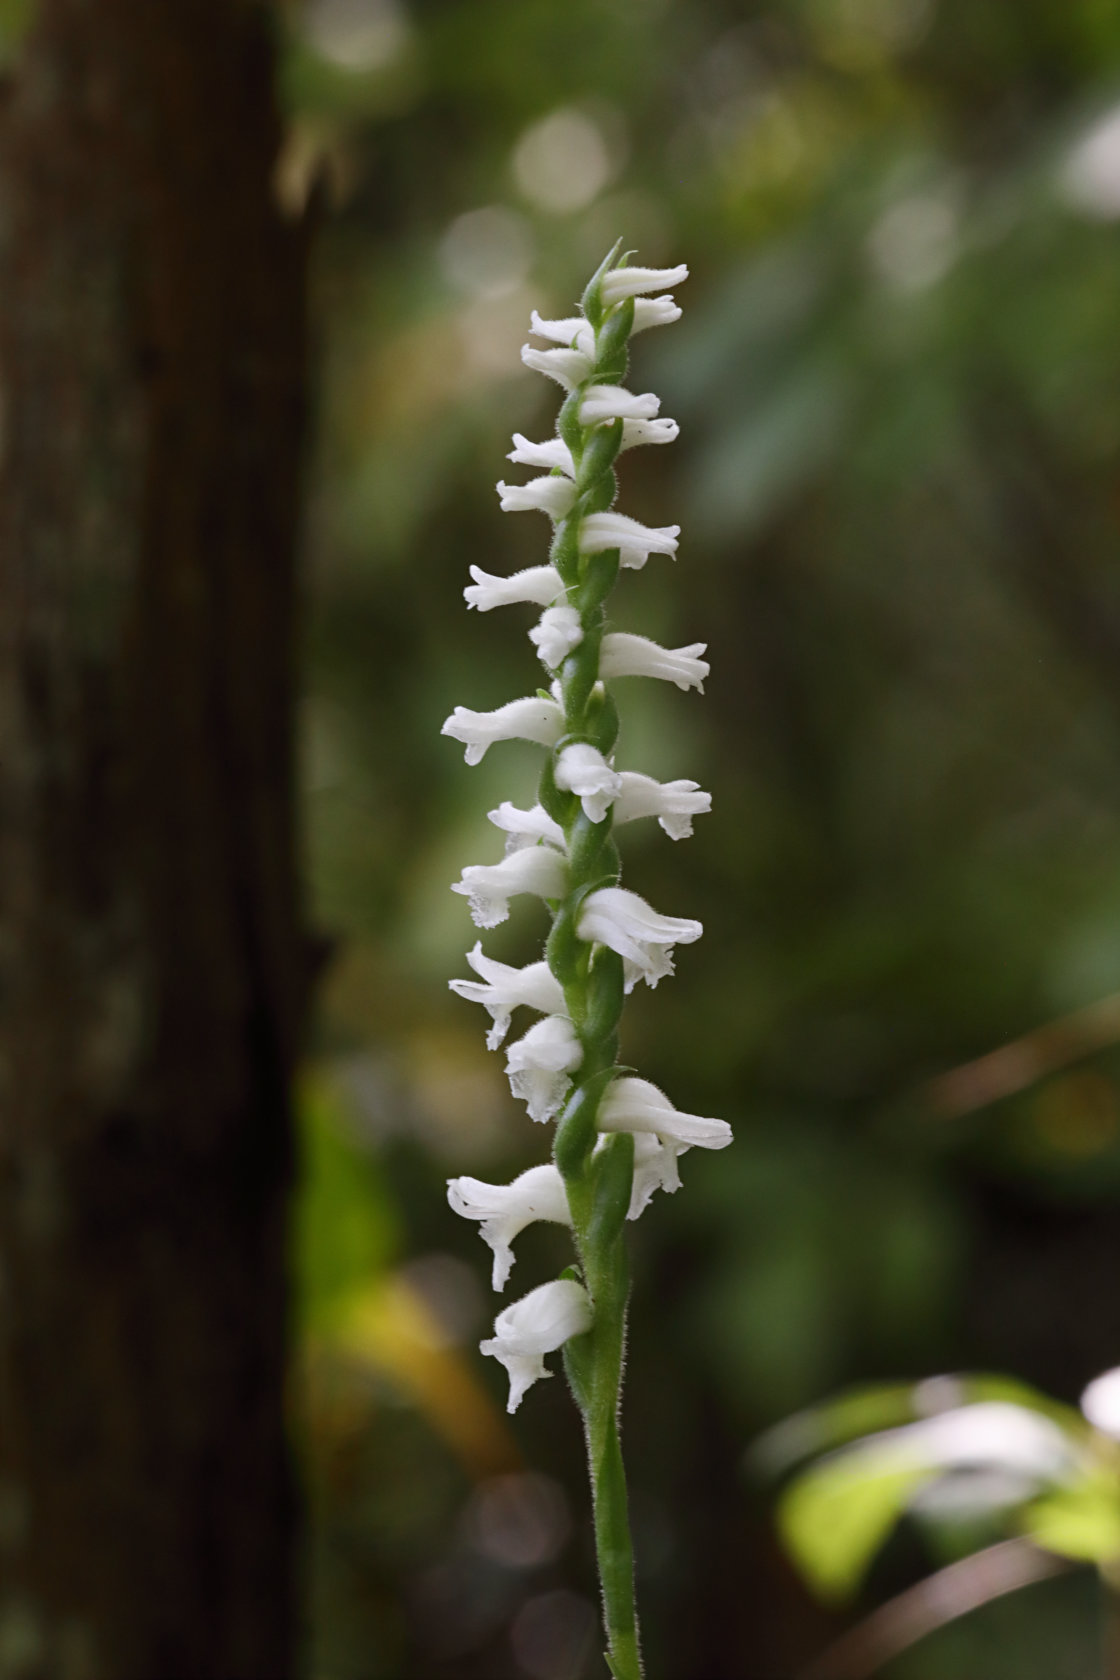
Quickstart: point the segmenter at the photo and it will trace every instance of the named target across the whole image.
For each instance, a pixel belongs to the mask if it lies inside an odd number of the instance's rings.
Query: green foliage
[[[838,1603],[855,1594],[875,1556],[897,1524],[917,1489],[931,1476],[923,1466],[898,1468],[897,1457],[878,1465],[869,1454],[857,1460],[841,1457],[827,1460],[798,1478],[781,1498],[778,1509],[779,1530],[789,1552],[821,1599]]]
[[[1093,1466],[1070,1485],[1056,1490],[1029,1505],[1023,1515],[1024,1531],[1042,1547],[1070,1558],[1114,1568],[1120,1556],[1120,1484],[1114,1467]]]
[[[300,1187],[295,1224],[295,1263],[300,1295],[300,1319],[306,1333],[333,1329],[353,1296],[380,1276],[399,1248],[399,1218],[370,1151],[360,1149],[350,1134],[346,1107],[326,1078],[309,1076],[302,1085],[300,1109],[302,1152]]]

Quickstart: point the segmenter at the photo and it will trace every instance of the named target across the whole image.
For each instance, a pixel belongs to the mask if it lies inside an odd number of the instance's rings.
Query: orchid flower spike
[[[506,855],[498,864],[466,866],[453,890],[468,898],[475,925],[488,929],[506,919],[510,898],[521,893],[542,901],[552,924],[543,957],[518,968],[486,956],[476,942],[467,958],[476,978],[451,980],[452,990],[489,1011],[488,1048],[505,1045],[514,1010],[525,1006],[538,1016],[504,1051],[510,1089],[536,1123],[555,1122],[553,1160],[498,1186],[465,1175],[449,1181],[448,1200],[459,1215],[474,1219],[493,1252],[493,1286],[503,1288],[513,1262],[512,1243],[527,1224],[540,1220],[571,1228],[576,1265],[503,1311],[481,1349],[509,1372],[511,1412],[534,1381],[548,1375],[544,1357],[561,1347],[588,1439],[610,1667],[617,1680],[640,1680],[618,1425],[627,1287],[623,1222],[641,1216],[656,1194],[680,1188],[679,1157],[691,1148],[722,1149],[732,1140],[727,1122],[678,1110],[656,1085],[618,1066],[619,1022],[626,993],[672,974],[674,948],[701,938],[699,921],[660,913],[621,884],[616,829],[649,816],[675,841],[691,835],[694,817],[711,809],[711,796],[690,779],[664,781],[622,766],[614,682],[642,675],[701,692],[709,670],[703,641],[669,648],[614,625],[607,599],[621,569],[639,571],[653,554],[676,558],[680,527],[647,525],[616,508],[618,458],[631,448],[674,442],[678,423],[661,415],[658,395],[626,387],[629,342],[635,334],[674,324],[682,313],[670,291],[688,277],[686,266],[652,269],[620,261],[617,247],[591,278],[577,314],[531,315],[530,331],[543,346],[524,345],[521,362],[559,384],[565,393],[553,435],[538,443],[514,432],[508,460],[538,476],[496,486],[503,512],[542,511],[554,525],[548,561],[502,578],[473,566],[464,599],[479,613],[506,606],[537,608],[536,622],[524,627],[550,688],[483,713],[457,705],[442,727],[477,765],[493,744],[527,740],[542,751],[536,803],[501,801],[488,817],[506,836]]]

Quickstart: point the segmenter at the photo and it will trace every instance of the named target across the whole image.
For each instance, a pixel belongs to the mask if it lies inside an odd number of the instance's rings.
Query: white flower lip
[[[571,1226],[571,1214],[562,1178],[556,1166],[550,1163],[528,1169],[508,1185],[494,1185],[466,1176],[448,1180],[448,1200],[454,1211],[463,1217],[480,1220],[480,1235],[494,1252],[492,1286],[497,1292],[504,1288],[514,1261],[511,1243],[528,1224],[539,1220]]]
[[[604,679],[632,676],[648,676],[672,682],[683,691],[695,688],[703,693],[703,682],[710,672],[710,664],[700,657],[706,650],[707,643],[698,643],[675,649],[667,649],[645,637],[623,632],[613,632],[603,637],[600,671]]]
[[[542,616],[537,626],[529,631],[529,638],[537,649],[541,661],[550,671],[554,671],[562,664],[568,653],[583,640],[583,630],[578,609],[568,605],[548,607]]]
[[[564,711],[555,701],[533,696],[514,700],[491,712],[476,712],[458,705],[442,726],[441,732],[465,744],[465,759],[468,765],[476,765],[481,762],[490,745],[500,741],[522,739],[547,747],[554,746],[564,729]]]
[[[470,573],[474,582],[464,588],[463,594],[469,608],[485,612],[499,606],[524,603],[546,606],[565,593],[564,585],[557,570],[550,565],[528,568],[506,577],[488,574],[476,565],[470,565]]]
[[[514,448],[506,457],[512,462],[547,469],[558,468],[572,478],[576,477],[574,462],[569,447],[557,436],[540,443],[533,443],[519,433],[513,433]]]
[[[576,498],[576,486],[570,477],[549,475],[530,480],[526,485],[510,485],[500,480],[496,486],[502,512],[539,510],[546,513],[554,520],[563,519],[570,511]]]
[[[621,777],[591,743],[573,742],[562,748],[557,758],[554,774],[557,786],[580,797],[583,810],[589,821],[600,824],[620,791]]]
[[[552,1118],[562,1105],[570,1081],[569,1077],[582,1063],[583,1051],[571,1022],[566,1015],[548,1015],[507,1048],[506,1070],[514,1097],[525,1102],[531,1119],[543,1123]]]
[[[526,1006],[545,1014],[563,1014],[565,1006],[563,990],[544,960],[518,968],[485,956],[479,941],[467,954],[467,961],[481,978],[477,981],[456,979],[449,980],[449,989],[469,1001],[481,1003],[491,1015],[493,1024],[487,1035],[487,1047],[492,1050],[499,1048],[509,1029],[512,1012],[517,1007]]]
[[[601,1132],[624,1131],[655,1134],[666,1144],[681,1150],[696,1147],[721,1150],[732,1142],[733,1134],[727,1121],[684,1113],[678,1110],[657,1086],[641,1078],[626,1076],[613,1080],[601,1103],[597,1123]]]
[[[539,350],[529,344],[521,347],[521,360],[526,366],[555,380],[567,391],[571,391],[587,377],[593,366],[592,358],[577,349],[563,348]]]
[[[509,898],[521,894],[531,894],[546,899],[558,898],[565,892],[567,884],[567,860],[552,847],[539,846],[521,849],[507,855],[496,865],[468,865],[463,870],[461,880],[452,884],[451,890],[469,897],[471,918],[479,928],[492,928],[505,921],[509,913]]]
[[[621,788],[614,807],[614,821],[616,825],[654,815],[665,833],[674,840],[690,837],[693,831],[692,820],[694,816],[711,812],[712,795],[701,790],[698,783],[684,778],[663,784],[640,773],[623,771],[621,775]]]
[[[563,851],[567,848],[562,827],[538,804],[526,810],[516,807],[510,801],[503,801],[497,808],[488,812],[488,820],[507,835],[506,850],[510,852],[543,841]]]
[[[590,1330],[593,1319],[591,1304],[584,1287],[569,1279],[559,1279],[540,1286],[499,1314],[495,1322],[495,1337],[480,1344],[481,1353],[498,1359],[506,1367],[510,1380],[509,1413],[515,1412],[527,1389],[536,1381],[550,1375],[544,1364],[544,1356],[556,1350],[569,1340]]]
[[[579,412],[581,424],[586,427],[617,419],[650,421],[658,415],[661,401],[654,393],[634,394],[617,385],[589,385],[584,393]]]
[[[682,264],[672,268],[660,269],[632,266],[616,268],[606,274],[601,283],[601,296],[603,304],[608,308],[630,296],[660,291],[681,283],[688,278],[689,271],[686,265]]]
[[[671,951],[676,944],[693,942],[702,936],[702,924],[695,920],[663,916],[656,912],[640,896],[620,887],[606,887],[589,894],[582,905],[576,932],[581,939],[606,945],[623,957],[628,991],[641,979],[654,988],[660,979],[674,973]]]
[[[582,553],[591,554],[613,548],[619,548],[621,567],[635,569],[643,567],[650,553],[661,553],[674,557],[677,551],[680,526],[648,527],[624,514],[609,511],[587,515],[579,524],[579,545]]]

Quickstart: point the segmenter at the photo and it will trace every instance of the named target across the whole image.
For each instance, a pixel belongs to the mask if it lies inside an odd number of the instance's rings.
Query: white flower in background
[[[580,939],[605,944],[623,957],[628,991],[642,978],[653,988],[659,980],[674,973],[671,951],[676,944],[693,942],[701,937],[703,929],[699,921],[660,915],[638,895],[619,887],[605,887],[589,894],[581,908],[577,929]]]
[[[552,1374],[544,1366],[544,1356],[560,1348],[565,1342],[589,1331],[593,1318],[591,1304],[583,1287],[572,1280],[560,1279],[542,1285],[498,1315],[495,1324],[495,1337],[480,1344],[482,1353],[497,1358],[505,1367],[510,1377],[510,1393],[507,1411],[514,1413],[527,1389],[535,1382]]]
[[[703,693],[703,682],[710,670],[710,665],[700,657],[706,650],[706,643],[697,643],[675,649],[667,649],[645,637],[616,631],[603,637],[600,669],[602,677],[607,680],[627,676],[648,676],[673,682],[684,692],[694,687]]]
[[[506,1070],[514,1097],[525,1102],[531,1119],[543,1123],[552,1118],[562,1105],[570,1080],[569,1076],[581,1065],[583,1051],[571,1022],[566,1015],[549,1015],[538,1022],[521,1038],[507,1048]]]
[[[579,611],[572,606],[554,606],[546,609],[537,626],[529,631],[529,638],[536,647],[542,663],[550,670],[555,670],[583,637]],[[565,482],[560,479],[552,482]]]
[[[588,377],[592,367],[591,359],[580,350],[567,348],[539,350],[529,344],[521,347],[521,359],[525,366],[542,373],[555,380],[568,392]]]
[[[565,840],[562,828],[545,811],[539,804],[527,810],[516,807],[510,801],[503,801],[500,806],[488,813],[488,820],[507,835],[506,853],[543,841],[561,850],[565,850]]]
[[[580,797],[584,812],[590,822],[601,823],[622,786],[620,776],[597,749],[588,743],[576,742],[563,747],[557,759],[554,773],[557,787],[575,794]]]
[[[670,269],[658,269],[638,267],[619,267],[607,273],[602,282],[601,293],[603,304],[608,307],[629,297],[640,294],[664,290],[681,283],[687,278],[689,272],[686,265],[682,264]]]
[[[470,1001],[481,1003],[491,1015],[493,1024],[487,1036],[487,1047],[492,1050],[499,1048],[509,1029],[512,1012],[517,1007],[526,1006],[545,1014],[562,1014],[565,1008],[563,990],[544,960],[519,968],[486,957],[479,941],[467,954],[467,960],[481,979],[476,981],[453,979],[449,982],[450,989]]]
[[[460,881],[452,884],[452,890],[469,898],[472,919],[479,928],[492,928],[506,920],[509,912],[509,898],[521,894],[531,894],[548,900],[562,897],[567,888],[567,864],[562,854],[547,845],[516,850],[494,865],[473,865],[464,867]]]
[[[559,345],[576,348],[590,359],[594,353],[594,333],[586,319],[582,316],[550,320],[542,319],[538,312],[533,308],[530,320],[530,331]]]
[[[511,462],[538,467],[548,470],[555,468],[574,478],[575,474],[574,462],[569,448],[558,436],[541,443],[533,443],[517,432],[512,435],[515,448],[506,455]]]
[[[614,806],[613,821],[617,825],[654,815],[663,829],[673,841],[689,837],[693,834],[692,820],[694,816],[710,812],[712,799],[695,781],[683,779],[662,783],[640,773],[623,771],[620,775],[620,790]]]
[[[464,597],[468,607],[485,612],[502,605],[528,603],[546,606],[566,594],[565,589],[558,572],[551,565],[527,568],[508,577],[502,577],[486,573],[476,565],[470,565],[470,572],[474,582],[464,588]]]
[[[1081,1397],[1080,1404],[1082,1412],[1093,1427],[1115,1439],[1120,1439],[1120,1366],[1103,1373],[1088,1384]]]
[[[674,442],[679,435],[679,424],[673,419],[665,417],[646,420],[642,419],[632,419],[624,420],[621,447],[622,452],[637,446],[649,444],[662,444]]]
[[[599,1129],[605,1132],[653,1133],[679,1153],[690,1148],[722,1149],[732,1142],[731,1127],[724,1120],[687,1114],[677,1110],[661,1090],[650,1082],[636,1077],[622,1076],[611,1083],[600,1106],[598,1121]]]
[[[650,553],[662,553],[675,557],[680,526],[654,528],[645,526],[628,516],[612,512],[590,514],[581,521],[579,536],[580,551],[586,555],[618,547],[622,568],[637,569],[643,567]]]
[[[1077,1467],[1077,1455],[1071,1439],[1053,1419],[1013,1402],[992,1400],[966,1404],[894,1429],[881,1431],[838,1453],[853,1463],[866,1462],[869,1473],[926,1472],[929,1479],[916,1489],[909,1502],[926,1510],[980,1511],[1018,1503],[1047,1486],[1063,1483]]]
[[[470,766],[480,763],[489,747],[496,742],[521,739],[551,748],[563,732],[564,724],[563,710],[554,700],[534,696],[512,701],[491,712],[476,712],[458,705],[442,726],[441,732],[465,744],[465,759]]]
[[[658,415],[661,401],[654,393],[636,395],[616,385],[590,385],[584,391],[579,413],[581,424],[586,427],[618,419],[650,421]]]
[[[500,480],[496,486],[502,511],[525,511],[536,510],[545,512],[554,520],[564,519],[575,502],[576,486],[572,480],[562,476],[549,475],[531,480],[526,485],[509,485]]]
[[[531,1168],[521,1174],[509,1185],[494,1185],[466,1176],[448,1181],[448,1200],[454,1211],[463,1217],[480,1220],[480,1236],[494,1251],[492,1286],[496,1291],[504,1288],[514,1261],[511,1243],[528,1224],[541,1220],[571,1226],[571,1214],[562,1178],[557,1168],[551,1163]]]

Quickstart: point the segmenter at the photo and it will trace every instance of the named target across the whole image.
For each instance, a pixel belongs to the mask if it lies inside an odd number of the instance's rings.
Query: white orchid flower
[[[556,670],[568,655],[583,639],[583,631],[579,611],[573,606],[561,605],[547,608],[537,625],[529,631],[529,638],[533,643],[543,664],[550,670]]]
[[[613,269],[606,274],[601,283],[601,296],[604,307],[609,307],[629,297],[663,290],[681,283],[688,278],[689,271],[686,265],[680,264],[673,268],[659,269],[632,266]]]
[[[544,319],[533,308],[530,320],[530,331],[559,345],[576,348],[589,358],[594,355],[595,339],[594,331],[584,317],[580,316],[550,320]]]
[[[555,767],[556,786],[580,797],[584,812],[590,822],[601,823],[620,790],[621,778],[601,752],[589,743],[574,742],[561,749]]]
[[[666,444],[675,441],[679,435],[679,426],[676,420],[666,417],[649,419],[624,419],[621,447],[623,452],[635,447],[648,444]]]
[[[584,1288],[573,1280],[559,1279],[540,1286],[499,1314],[495,1323],[495,1337],[481,1343],[481,1353],[498,1359],[505,1367],[510,1377],[509,1413],[515,1412],[525,1392],[536,1381],[551,1375],[544,1365],[544,1357],[591,1328],[593,1315],[590,1301]]]
[[[565,518],[573,506],[576,495],[576,486],[570,478],[551,474],[530,480],[526,485],[510,485],[500,480],[496,487],[502,511],[544,511],[555,521]]]
[[[521,739],[551,748],[565,729],[563,711],[556,701],[535,696],[511,701],[491,712],[476,712],[458,705],[442,726],[441,732],[465,744],[467,765],[476,765],[481,762],[490,745],[500,741]]]
[[[454,1211],[463,1217],[480,1220],[480,1235],[494,1252],[492,1286],[497,1292],[504,1288],[514,1261],[511,1243],[528,1224],[541,1220],[571,1226],[571,1214],[562,1178],[557,1168],[550,1163],[528,1169],[507,1185],[493,1185],[465,1175],[448,1181],[448,1200]]]
[[[720,1119],[697,1116],[679,1111],[656,1085],[638,1077],[622,1076],[611,1083],[600,1105],[598,1120],[599,1129],[605,1132],[653,1133],[678,1153],[693,1147],[721,1149],[731,1143],[733,1134],[728,1123]]]
[[[512,462],[542,468],[548,470],[556,468],[574,479],[575,468],[570,449],[559,437],[553,437],[542,443],[534,443],[515,431],[513,435],[514,448],[506,457]]]
[[[581,1064],[583,1051],[573,1025],[566,1015],[549,1015],[537,1023],[520,1039],[507,1047],[506,1070],[514,1097],[525,1102],[531,1119],[543,1123],[551,1119],[561,1107],[570,1082],[570,1076]]]
[[[654,327],[673,324],[681,318],[682,311],[671,296],[653,298],[635,297],[633,333],[638,333]]]
[[[622,568],[639,569],[644,566],[650,553],[662,553],[675,557],[680,526],[648,527],[625,515],[608,511],[589,515],[582,520],[579,531],[579,545],[582,553],[591,554],[613,548],[620,549],[620,560]]]
[[[614,806],[614,822],[616,826],[648,816],[655,816],[663,830],[674,840],[690,837],[693,833],[692,820],[694,816],[711,812],[712,795],[701,790],[698,783],[685,779],[662,783],[640,773],[623,771],[620,775],[621,787]]]
[[[565,594],[565,589],[558,572],[550,565],[527,568],[508,577],[489,575],[476,565],[470,565],[470,573],[474,582],[464,588],[464,594],[468,607],[485,612],[502,605],[528,603],[546,606]]]
[[[476,926],[485,929],[495,927],[508,918],[510,898],[520,894],[531,894],[547,900],[562,897],[567,885],[567,862],[561,853],[548,845],[518,850],[506,855],[498,864],[465,866],[460,881],[452,884],[451,891],[468,896],[471,916]]]
[[[563,1014],[565,1005],[563,990],[544,960],[518,968],[485,956],[479,941],[467,954],[467,961],[481,978],[477,981],[453,979],[449,982],[450,989],[467,1000],[482,1004],[490,1014],[493,1024],[487,1035],[487,1049],[494,1050],[501,1046],[509,1029],[512,1012],[517,1007],[526,1006],[545,1014]]]
[[[618,419],[650,421],[659,414],[660,400],[654,393],[634,394],[617,385],[590,385],[585,388],[581,402],[579,415],[582,426],[589,427]]]
[[[557,381],[566,391],[570,391],[586,379],[593,366],[592,358],[580,350],[569,348],[558,348],[542,351],[528,344],[521,347],[521,359],[524,365]]]
[[[581,908],[576,931],[581,939],[606,945],[622,956],[628,992],[642,978],[652,987],[675,970],[671,953],[676,944],[693,942],[702,936],[702,924],[694,920],[660,915],[638,895],[620,887],[605,887],[589,894]]]
[[[706,643],[697,643],[675,649],[667,649],[645,637],[623,632],[613,632],[603,637],[600,670],[603,678],[608,679],[630,676],[647,676],[673,682],[684,691],[695,688],[703,693],[703,682],[710,672],[710,665],[700,657],[706,650]]]
[[[541,840],[563,851],[566,845],[562,827],[538,804],[528,809],[522,809],[504,800],[497,808],[488,812],[488,820],[507,835],[506,846],[507,853],[538,844]]]

